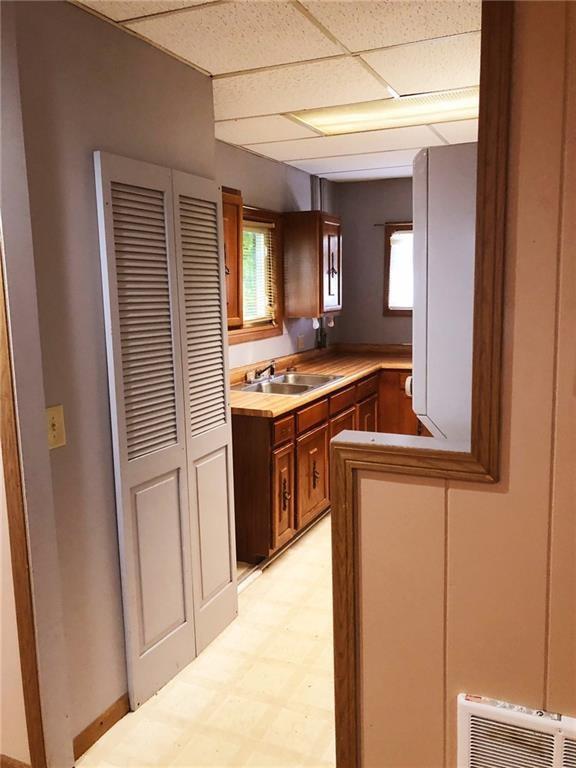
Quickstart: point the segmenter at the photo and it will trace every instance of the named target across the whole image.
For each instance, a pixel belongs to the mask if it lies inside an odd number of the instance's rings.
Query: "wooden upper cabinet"
[[[243,204],[240,191],[223,188],[223,219],[225,264],[227,299],[228,327],[235,328],[242,325],[242,226]]]
[[[319,211],[284,213],[285,316],[290,317],[318,317],[327,313],[340,311],[342,307],[342,263],[341,226],[339,218]]]

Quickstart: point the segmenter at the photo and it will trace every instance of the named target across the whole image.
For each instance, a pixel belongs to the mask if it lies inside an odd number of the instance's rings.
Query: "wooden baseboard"
[[[129,698],[127,693],[124,694],[74,738],[73,743],[73,750],[74,758],[77,759],[82,755],[118,721],[130,711]]]
[[[29,764],[8,756],[4,754],[0,754],[0,768],[30,768]]]

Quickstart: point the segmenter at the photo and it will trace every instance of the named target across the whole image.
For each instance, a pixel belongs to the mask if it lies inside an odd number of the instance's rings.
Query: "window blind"
[[[271,323],[275,324],[277,311],[276,278],[276,264],[274,223],[244,221],[243,230],[243,312],[244,324]]]

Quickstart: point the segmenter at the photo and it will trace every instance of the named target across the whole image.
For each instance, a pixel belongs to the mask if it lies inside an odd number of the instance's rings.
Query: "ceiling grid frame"
[[[308,149],[302,158],[292,158],[289,146],[285,146],[285,152],[279,151],[280,145],[307,142],[320,150],[324,143],[314,144],[318,140],[331,138],[291,113],[355,104],[361,101],[379,101],[402,96],[384,74],[363,57],[400,48],[405,56],[406,47],[429,43],[428,48],[446,50],[452,46],[434,46],[435,41],[454,39],[458,41],[455,45],[464,44],[464,36],[479,32],[479,24],[474,24],[475,10],[480,8],[480,0],[465,0],[453,3],[446,27],[439,9],[447,7],[433,0],[426,5],[418,0],[411,3],[391,4],[390,0],[368,1],[365,5],[355,2],[346,3],[329,1],[322,6],[315,0],[257,0],[263,16],[271,14],[284,19],[289,28],[294,16],[281,14],[288,8],[294,9],[304,22],[295,60],[285,61],[279,59],[290,55],[290,48],[271,54],[278,59],[270,64],[270,59],[260,66],[245,66],[249,61],[256,62],[257,58],[244,57],[241,68],[223,70],[226,58],[221,58],[216,72],[211,72],[212,63],[198,64],[187,55],[172,50],[170,42],[159,42],[138,31],[138,27],[153,28],[155,20],[200,14],[218,18],[226,6],[235,6],[236,19],[242,6],[250,7],[254,0],[167,0],[167,9],[158,9],[163,0],[148,1],[154,12],[115,19],[103,13],[104,7],[110,8],[114,0],[69,0],[74,4],[102,18],[213,78],[217,138],[255,154],[296,167],[309,165],[311,161],[319,160],[329,162],[329,169],[318,173],[321,177],[346,180],[349,174],[366,172],[366,178],[375,178],[372,155],[391,156],[380,169],[386,178],[395,170],[403,177],[409,165],[399,164],[394,158],[394,154],[405,150],[414,151],[422,148],[402,145],[387,149],[377,149],[374,136],[365,139],[368,147],[365,151],[330,154],[331,142],[322,150],[329,153],[311,157]],[[278,73],[269,80],[281,93],[270,98],[267,112],[265,107],[245,106],[245,114],[222,113],[217,107],[224,82],[238,78],[235,83],[238,93],[255,82],[264,86],[254,98],[266,102],[267,92],[267,73]],[[426,28],[421,16],[432,13],[434,23],[430,26],[434,36],[413,38],[401,24],[391,30],[388,39],[395,41],[376,47],[363,47],[356,44],[363,39],[374,41],[375,28],[382,24],[388,9],[396,19],[404,14],[413,15],[422,30]],[[474,120],[466,119],[459,128],[456,121],[447,122],[445,134],[431,122],[420,123],[418,127],[427,129],[433,140],[421,146],[428,146],[474,140]],[[368,4],[381,7],[382,12],[373,29],[353,29],[346,21],[346,14],[365,18]],[[358,142],[350,142],[357,150],[364,141],[362,137],[377,133],[392,141],[397,134],[384,135],[385,131],[400,131],[400,127],[340,134],[340,136],[357,136]],[[324,73],[332,71],[341,73],[353,63],[361,69],[350,69],[350,77],[335,78],[333,95],[320,86],[323,71],[325,80],[330,86],[330,78]],[[301,58],[302,51],[310,50],[310,40],[319,40],[317,34],[327,41],[328,47],[321,45],[317,56]],[[130,2],[139,10],[144,6],[143,0],[118,0],[117,4],[125,9]],[[290,95],[290,88],[283,89],[277,84],[286,81],[305,106],[295,107],[298,101]],[[233,87],[228,93],[228,102],[243,101]],[[346,166],[353,157],[366,168],[351,169]],[[315,87],[319,91],[320,104],[311,107]],[[304,81],[310,84],[308,95],[298,85]],[[307,77],[311,72],[316,72],[317,83]],[[461,5],[464,10],[461,18],[456,14]],[[220,48],[225,49],[226,39],[220,41]],[[352,102],[346,88],[354,93]],[[333,103],[340,95],[345,99]],[[269,20],[262,21],[264,30]],[[426,95],[434,91],[418,92]],[[282,109],[282,98],[287,108]],[[306,132],[299,135],[298,128]]]

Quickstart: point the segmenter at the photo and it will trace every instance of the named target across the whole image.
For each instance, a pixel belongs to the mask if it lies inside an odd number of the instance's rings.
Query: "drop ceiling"
[[[414,154],[422,147],[476,141],[477,120],[472,119],[326,136],[291,116],[294,112],[473,87],[479,84],[480,36],[480,1],[350,0],[75,0],[213,77],[216,138],[335,181],[343,181],[410,176]]]

